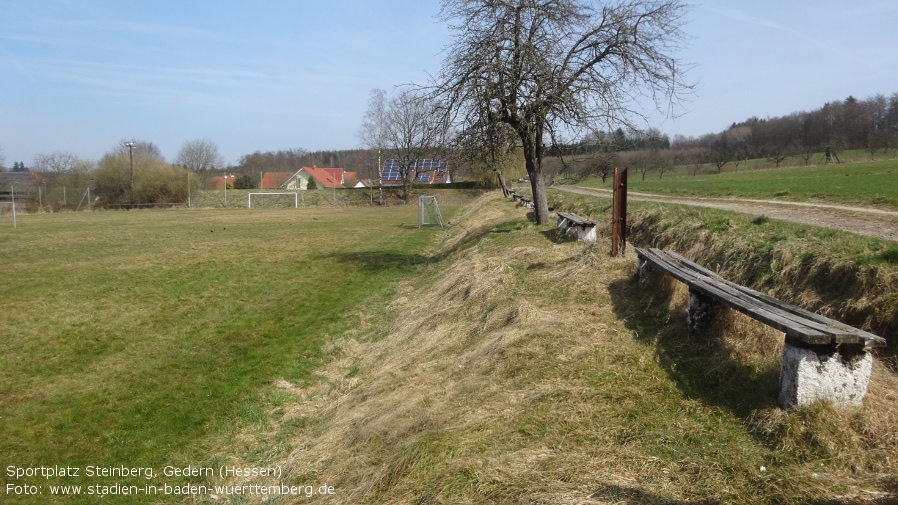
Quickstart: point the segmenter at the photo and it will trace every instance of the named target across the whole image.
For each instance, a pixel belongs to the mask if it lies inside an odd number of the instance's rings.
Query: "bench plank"
[[[636,248],[637,254],[640,258],[653,263],[673,277],[687,285],[691,289],[711,298],[806,343],[816,345],[839,343],[863,344],[867,347],[884,346],[886,342],[883,338],[828,318],[786,303],[764,294],[729,281],[676,253],[652,249]]]
[[[841,343],[864,343],[868,346],[885,345],[885,340],[880,337],[844,324],[785,303],[763,294],[723,279],[706,269],[674,253],[668,253],[656,250],[652,256],[659,256],[669,255],[683,260],[685,266],[700,272],[702,277],[709,277],[714,280],[715,285],[726,285],[729,291],[736,293],[736,301],[760,307],[786,321],[791,321],[796,324],[816,330],[830,336],[830,342]],[[739,305],[732,306],[738,309]]]
[[[726,305],[781,331],[810,344],[827,344],[832,340],[830,335],[802,323],[783,316],[772,311],[767,307],[741,297],[735,291],[726,289],[725,285],[715,283],[720,277],[698,276],[654,251],[650,260],[675,278],[679,280],[694,290],[718,302]]]
[[[575,214],[563,212],[558,212],[557,215],[579,226],[596,226],[596,221],[588,220],[579,216]]]
[[[884,338],[818,314],[784,302],[765,294],[729,281],[676,253],[668,251],[667,253],[691,268],[706,275],[712,276],[722,283],[737,291],[770,307],[772,311],[788,318],[792,318],[805,325],[833,335],[836,343],[866,343],[870,345],[883,346],[887,343]]]

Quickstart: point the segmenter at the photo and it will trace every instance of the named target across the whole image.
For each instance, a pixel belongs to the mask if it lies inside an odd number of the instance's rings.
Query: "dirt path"
[[[811,203],[729,198],[688,198],[629,192],[627,200],[659,202],[705,207],[756,215],[763,215],[771,218],[816,226],[827,227],[894,241],[898,241],[898,212],[878,209]],[[568,192],[594,196],[610,197],[612,191],[608,190],[565,186],[555,188]]]

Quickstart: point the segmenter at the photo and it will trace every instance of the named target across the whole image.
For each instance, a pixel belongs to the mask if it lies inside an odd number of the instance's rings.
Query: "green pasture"
[[[888,209],[898,209],[898,160],[890,160],[834,165],[824,165],[761,170],[746,170],[694,176],[681,173],[665,173],[662,179],[657,173],[648,173],[644,182],[639,173],[632,170],[628,177],[629,189],[634,192],[646,192],[682,196],[732,197],[827,203],[878,207]],[[612,182],[610,178],[603,183],[599,178],[582,181],[578,185],[610,189]]]
[[[386,208],[337,208],[193,210],[168,210],[20,215],[15,230],[5,215],[0,226],[0,427],[0,460],[3,464],[0,494],[24,503],[50,503],[47,484],[112,484],[96,479],[43,480],[43,497],[6,496],[6,485],[20,482],[7,476],[6,467],[75,466],[130,467],[207,466],[228,457],[221,452],[241,426],[258,418],[262,395],[280,378],[300,385],[313,380],[315,368],[328,359],[321,347],[330,338],[357,324],[359,311],[385,303],[398,279],[414,274],[439,230],[417,229],[417,205]],[[159,502],[161,498],[108,496],[105,503]],[[66,503],[96,503],[97,496],[65,499]],[[144,478],[115,479],[124,484],[147,484]],[[443,208],[444,218],[452,217],[453,208]],[[178,484],[178,478],[150,482]]]

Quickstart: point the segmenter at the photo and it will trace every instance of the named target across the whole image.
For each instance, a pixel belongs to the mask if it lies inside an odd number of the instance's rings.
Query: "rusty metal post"
[[[613,205],[612,228],[612,241],[611,256],[624,255],[626,246],[626,212],[627,196],[626,192],[627,180],[627,168],[615,168],[613,188]]]

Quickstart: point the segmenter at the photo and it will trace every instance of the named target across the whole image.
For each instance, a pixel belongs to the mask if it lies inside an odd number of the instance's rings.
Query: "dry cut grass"
[[[237,462],[284,465],[290,484],[333,484],[335,495],[315,498],[321,503],[520,503],[543,504],[663,503],[883,502],[894,497],[898,480],[886,473],[898,455],[894,434],[898,425],[894,375],[878,365],[864,409],[845,411],[824,406],[783,413],[774,405],[781,337],[745,317],[729,314],[707,335],[689,335],[684,323],[685,291],[679,284],[660,278],[647,287],[634,282],[635,258],[607,258],[604,248],[563,241],[548,227],[537,227],[523,219],[523,210],[489,195],[471,206],[421,277],[407,285],[381,316],[363,317],[361,326],[335,340],[327,350],[332,359],[317,383],[304,388],[279,380],[277,389],[288,394],[267,420],[245,434],[226,456]],[[264,454],[255,449],[281,442],[282,450]]]

